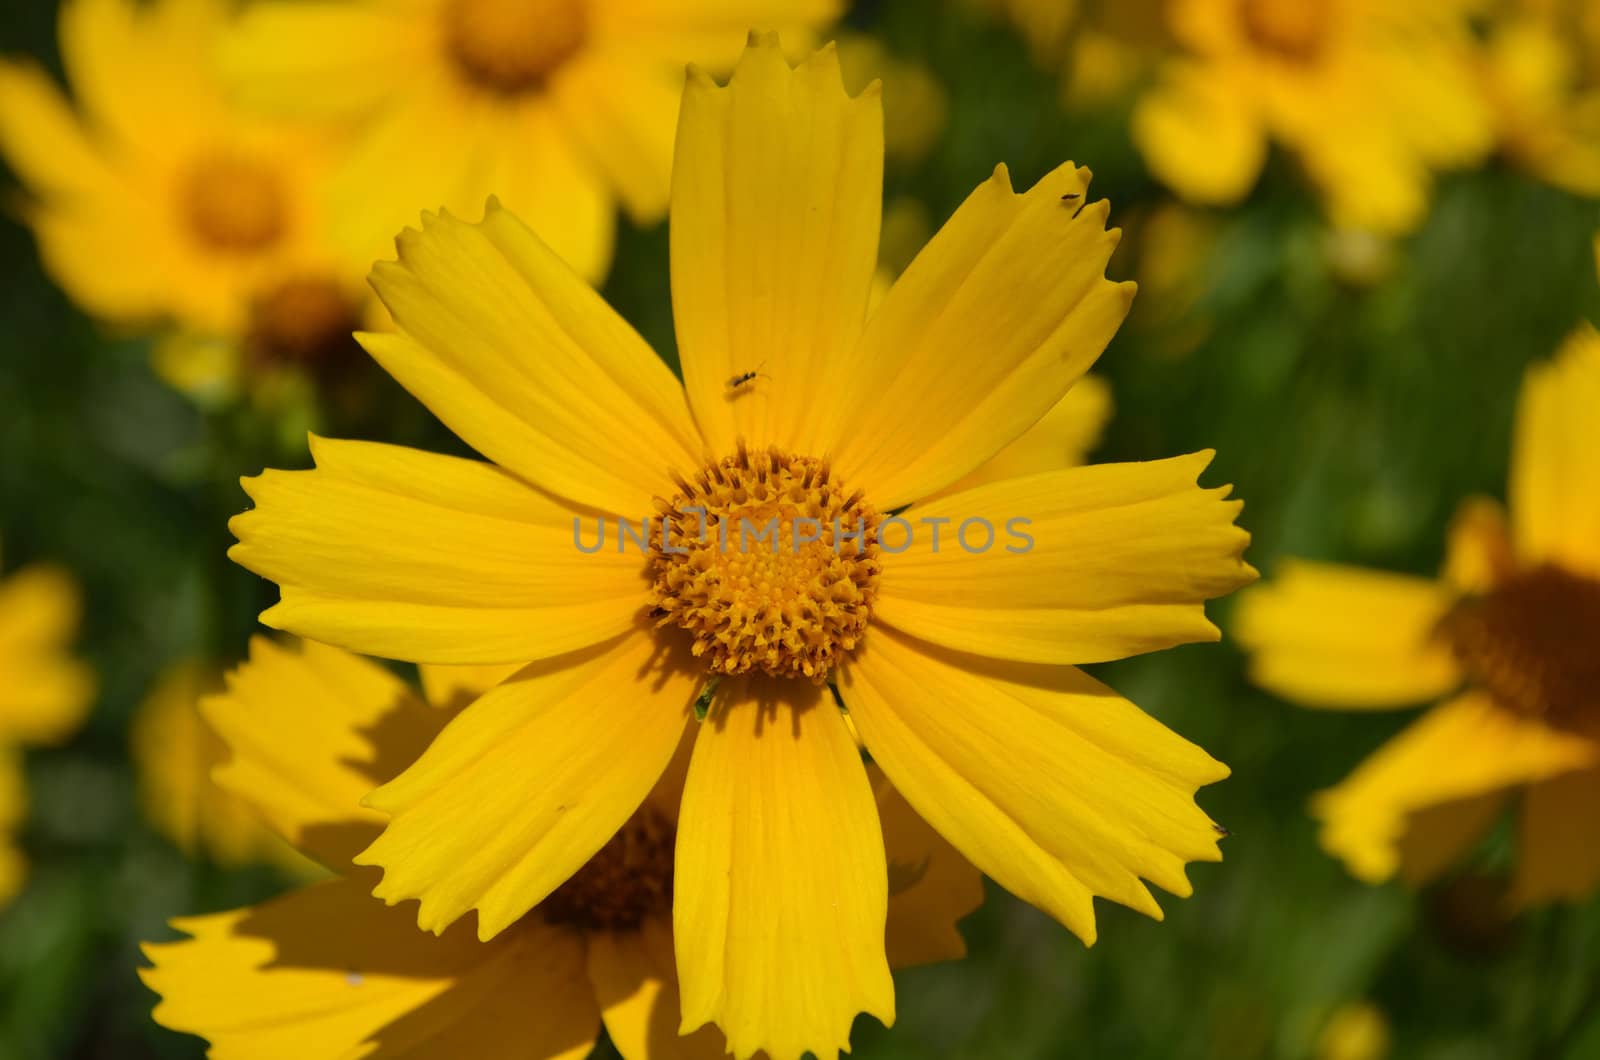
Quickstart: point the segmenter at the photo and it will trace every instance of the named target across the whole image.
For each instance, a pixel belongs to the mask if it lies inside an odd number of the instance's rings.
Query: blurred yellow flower
[[[280,834],[342,876],[252,908],[174,922],[191,940],[145,947],[153,966],[140,974],[163,999],[154,1014],[160,1024],[208,1038],[213,1058],[286,1057],[327,1060],[372,1053],[448,1057],[585,1057],[602,1025],[625,1060],[712,1060],[727,1054],[725,1039],[710,1026],[684,1038],[678,1034],[678,991],[670,918],[675,820],[690,743],[685,740],[665,776],[623,827],[565,883],[491,942],[479,942],[465,923],[436,936],[419,930],[410,910],[390,908],[370,895],[373,879],[350,861],[382,828],[382,816],[362,804],[370,788],[399,774],[477,691],[508,675],[506,667],[424,667],[424,683],[447,698],[425,706],[404,683],[373,662],[309,641],[297,648],[256,639],[250,661],[229,676],[229,692],[209,700],[205,711],[234,754],[218,780],[255,805]],[[982,902],[981,877],[875,773],[874,794],[883,819],[891,886],[886,942],[891,962],[901,966],[960,957],[965,951],[955,923]]]
[[[1105,201],[1085,205],[1090,174],[1068,163],[1019,195],[1002,167],[969,197],[867,317],[882,203],[883,117],[876,92],[848,97],[831,47],[791,70],[774,36],[755,36],[726,88],[693,70],[683,103],[673,182],[671,272],[682,385],[637,334],[511,213],[492,204],[481,224],[430,216],[372,276],[400,330],[362,337],[374,356],[492,464],[366,443],[314,441],[315,470],[267,473],[246,483],[256,507],[233,520],[235,560],[281,585],[267,624],[376,655],[434,663],[535,663],[470,706],[410,768],[367,798],[391,820],[358,861],[386,869],[378,894],[393,902],[420,897],[419,924],[439,932],[475,909],[481,938],[495,938],[559,888],[632,817],[690,729],[695,743],[676,838],[674,922],[685,1031],[717,1022],[736,1056],[835,1057],[860,1011],[892,1022],[895,1002],[882,944],[889,880],[871,782],[826,682],[831,675],[871,756],[912,806],[978,866],[1092,942],[1097,894],[1159,918],[1145,880],[1187,896],[1186,862],[1219,859],[1218,833],[1193,796],[1228,770],[1072,666],[1218,637],[1203,603],[1252,579],[1228,488],[1199,488],[1208,452],[1156,462],[1058,470],[981,486],[913,509],[924,531],[881,548],[882,516],[935,493],[983,464],[1051,411],[1098,356],[1125,316],[1134,290],[1103,278],[1116,238]],[[788,548],[687,546],[697,506],[724,528],[768,524],[786,541],[810,511],[822,536]],[[573,531],[602,513],[609,524],[662,515],[646,546],[585,552]],[[955,548],[958,525],[975,521],[1011,538]],[[1012,519],[1029,518],[1031,545],[1018,545]]]
[[[1484,72],[1504,149],[1518,163],[1543,180],[1577,194],[1600,198],[1600,6],[1584,0],[1503,0],[1490,31]]]
[[[1593,842],[1593,810],[1600,797],[1600,582],[1600,333],[1585,325],[1552,361],[1530,368],[1521,395],[1513,455],[1509,522],[1495,502],[1480,498],[1464,505],[1452,529],[1444,573],[1436,580],[1305,561],[1283,564],[1276,579],[1243,595],[1237,618],[1237,636],[1252,651],[1251,674],[1264,687],[1307,706],[1387,709],[1447,697],[1313,803],[1325,847],[1361,879],[1376,883],[1399,873],[1410,882],[1423,882],[1459,860],[1484,835],[1516,793],[1522,797],[1514,899],[1521,904],[1585,897],[1600,883],[1600,845]]]
[[[75,101],[70,105],[44,72],[31,62],[0,60],[0,149],[27,191],[23,211],[51,277],[89,314],[120,328],[171,324],[197,338],[212,360],[170,364],[168,379],[192,392],[225,391],[236,383],[243,360],[310,361],[345,348],[366,297],[361,285],[364,260],[336,257],[327,241],[322,207],[328,146],[303,131],[256,120],[229,103],[209,57],[224,26],[229,0],[65,0],[60,17],[60,47]]]
[[[1391,1036],[1388,1021],[1381,1009],[1369,1002],[1356,1002],[1341,1006],[1332,1013],[1319,1038],[1316,1055],[1317,1060],[1384,1060],[1390,1054]]]
[[[1395,235],[1413,229],[1425,214],[1433,171],[1476,163],[1492,145],[1492,122],[1472,77],[1472,41],[1466,16],[1471,0],[1174,0],[1169,9],[1172,32],[1183,52],[1164,63],[1160,83],[1142,98],[1134,116],[1133,135],[1151,170],[1183,198],[1198,204],[1231,205],[1242,201],[1255,185],[1273,141],[1291,150],[1319,191],[1332,224]]]
[[[26,875],[26,861],[11,838],[26,814],[27,800],[19,746],[61,743],[79,728],[93,698],[95,682],[89,668],[67,655],[68,644],[76,635],[82,608],[77,587],[64,572],[49,566],[30,566],[0,580],[0,907],[9,902],[21,887]]]
[[[833,20],[842,0],[457,0],[268,0],[250,6],[224,52],[224,62],[245,100],[272,111],[323,120],[354,135],[353,149],[336,178],[332,199],[339,240],[368,261],[384,254],[394,233],[424,209],[444,208],[475,218],[490,194],[524,217],[548,244],[591,282],[604,277],[611,259],[618,202],[637,223],[654,223],[665,213],[675,123],[685,61],[730,65],[751,25],[800,33]]]
[[[306,863],[267,829],[252,808],[215,784],[212,773],[226,761],[227,749],[200,716],[200,700],[221,685],[221,673],[204,662],[190,661],[169,666],[160,676],[135,715],[130,730],[131,753],[137,774],[141,810],[153,827],[191,857],[204,857],[225,867],[265,862],[304,872]]]

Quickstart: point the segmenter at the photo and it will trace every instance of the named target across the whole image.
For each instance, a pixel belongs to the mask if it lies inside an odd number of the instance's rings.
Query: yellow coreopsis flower
[[[1585,326],[1551,362],[1530,369],[1521,396],[1513,455],[1509,529],[1498,505],[1483,498],[1465,504],[1454,526],[1443,575],[1437,580],[1317,563],[1285,564],[1277,579],[1243,596],[1237,633],[1252,651],[1252,677],[1266,688],[1307,706],[1386,709],[1449,696],[1314,802],[1324,846],[1364,881],[1379,882],[1399,873],[1410,882],[1423,882],[1460,859],[1485,834],[1515,793],[1522,798],[1514,898],[1523,903],[1583,897],[1600,884],[1600,850],[1592,836],[1593,810],[1600,801],[1600,544],[1600,445],[1596,444],[1595,408],[1600,408],[1600,334]]]
[[[154,966],[140,973],[162,999],[155,1016],[163,1025],[209,1038],[212,1058],[293,1056],[313,1060],[372,1054],[540,1060],[588,1056],[601,1024],[626,1060],[688,1060],[726,1056],[726,1041],[710,1027],[688,1037],[678,1036],[678,989],[672,949],[673,838],[685,753],[628,821],[572,878],[491,942],[480,942],[463,923],[437,937],[419,930],[409,910],[392,909],[370,895],[373,881],[350,860],[380,830],[383,817],[360,804],[365,793],[409,764],[470,697],[472,688],[506,676],[506,668],[424,668],[425,685],[444,699],[425,706],[404,683],[373,662],[311,641],[296,649],[257,639],[249,662],[230,675],[229,689],[205,708],[233,752],[217,779],[257,807],[279,833],[342,876],[258,906],[174,923],[193,939],[145,949]],[[964,947],[954,924],[981,902],[979,874],[915,816],[879,775],[873,787],[884,828],[893,889],[886,938],[891,963],[902,966],[960,957]]]
[[[1174,0],[1169,10],[1172,31],[1183,51],[1164,64],[1161,83],[1139,102],[1133,125],[1135,141],[1155,175],[1189,202],[1232,206],[1251,192],[1274,141],[1291,150],[1319,190],[1333,225],[1399,235],[1415,227],[1425,214],[1433,170],[1474,163],[1492,144],[1492,123],[1472,77],[1472,42],[1466,15],[1471,0]]]
[[[340,241],[370,262],[420,209],[441,207],[475,217],[489,195],[497,196],[586,278],[598,281],[610,268],[618,203],[639,223],[657,222],[666,210],[674,123],[685,62],[731,63],[749,24],[764,24],[800,32],[830,22],[842,6],[840,0],[268,0],[250,7],[224,56],[243,97],[260,107],[356,129],[355,147],[336,178],[332,199]]]
[[[399,330],[361,338],[376,358],[492,464],[373,444],[314,440],[315,470],[267,473],[246,483],[256,507],[233,521],[236,560],[281,585],[266,623],[371,654],[436,663],[532,663],[474,703],[406,771],[367,799],[391,819],[359,862],[384,867],[381,897],[420,900],[419,923],[438,932],[476,909],[480,936],[493,939],[553,893],[631,819],[691,727],[695,742],[677,827],[673,919],[684,1031],[717,1022],[736,1056],[835,1057],[860,1011],[892,1021],[895,1003],[882,943],[889,881],[874,794],[852,734],[825,683],[831,677],[868,752],[910,804],[982,870],[1092,942],[1096,895],[1160,916],[1143,879],[1185,896],[1187,861],[1219,859],[1218,833],[1193,796],[1228,770],[1073,666],[1217,637],[1202,604],[1252,579],[1228,490],[1195,485],[1211,455],[1046,472],[984,485],[894,514],[976,469],[1050,411],[1098,356],[1127,313],[1134,287],[1103,278],[1115,242],[1106,203],[1085,204],[1089,173],[1067,164],[1019,195],[1002,167],[970,196],[868,316],[882,196],[882,113],[875,90],[848,97],[831,47],[791,70],[774,37],[755,37],[726,88],[693,71],[681,109],[671,207],[672,288],[683,383],[617,314],[510,212],[492,205],[481,224],[430,216],[372,276]],[[597,518],[620,536],[612,546],[590,546]],[[711,535],[733,534],[729,548],[694,532],[699,510]],[[738,540],[771,524],[770,545]]]
[[[1600,197],[1600,6],[1580,0],[1504,0],[1490,31],[1485,64],[1486,81],[1505,151],[1516,161],[1542,179],[1578,194]]]
[[[95,682],[86,666],[68,656],[67,648],[77,631],[81,610],[78,588],[64,572],[49,566],[31,566],[0,580],[0,906],[9,902],[24,883],[27,863],[12,842],[12,834],[25,815],[27,801],[19,746],[60,743],[80,727],[93,695]]]
[[[134,716],[130,732],[131,756],[137,770],[140,808],[152,826],[190,857],[205,857],[221,865],[234,866],[258,862],[271,862],[300,871],[310,867],[262,824],[254,811],[237,797],[213,783],[212,772],[226,760],[226,747],[200,716],[201,698],[221,686],[222,668],[192,660],[174,664],[161,673]]]
[[[158,352],[157,367],[176,387],[199,394],[229,391],[250,364],[311,364],[344,351],[364,304],[361,258],[339,258],[328,241],[322,203],[329,146],[304,131],[259,121],[229,102],[211,58],[231,7],[227,0],[65,0],[60,15],[60,46],[75,101],[69,105],[47,75],[33,63],[0,60],[0,149],[27,191],[24,213],[51,277],[89,314],[116,327],[176,326],[183,336]]]

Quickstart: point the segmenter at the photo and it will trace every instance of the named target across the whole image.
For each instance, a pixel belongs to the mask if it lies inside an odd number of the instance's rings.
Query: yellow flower
[[[508,211],[492,205],[481,225],[431,216],[372,277],[400,331],[361,337],[376,358],[491,464],[372,444],[313,440],[316,468],[246,480],[256,507],[233,520],[235,560],[281,585],[266,623],[369,654],[434,663],[533,663],[474,703],[402,774],[367,799],[391,820],[359,861],[383,866],[382,898],[420,898],[419,924],[439,932],[475,908],[481,937],[494,938],[551,894],[622,827],[654,786],[688,727],[696,734],[676,839],[674,922],[685,1031],[716,1021],[738,1057],[836,1056],[858,1011],[893,1020],[893,995],[882,943],[889,875],[870,781],[826,681],[831,676],[869,753],[909,803],[982,870],[1092,942],[1096,894],[1159,917],[1141,877],[1186,896],[1185,862],[1218,859],[1217,831],[1192,796],[1228,770],[1072,666],[1219,637],[1202,603],[1253,578],[1227,489],[1195,485],[1210,456],[1060,470],[985,485],[885,518],[978,468],[1052,409],[1100,353],[1126,314],[1134,290],[1102,275],[1118,234],[1106,231],[1107,203],[1085,204],[1089,174],[1068,164],[1018,195],[1002,166],[949,220],[868,317],[882,194],[882,115],[875,91],[848,98],[831,47],[791,71],[773,36],[755,37],[726,88],[694,70],[684,97],[673,179],[671,270],[682,385],[631,328]],[[648,548],[618,544],[619,521],[651,520]],[[612,543],[586,554],[602,515]]]
[[[54,567],[36,566],[21,569],[0,582],[0,907],[9,902],[23,885],[27,864],[11,838],[26,814],[27,799],[18,745],[61,743],[80,726],[94,694],[94,681],[87,667],[67,655],[67,644],[76,634],[82,608],[77,587],[67,575]]]
[[[645,0],[623,4],[581,0],[269,0],[251,6],[224,52],[224,64],[246,100],[267,110],[327,121],[340,130],[354,129],[355,141],[335,180],[332,200],[339,241],[370,262],[420,209],[442,207],[474,217],[492,193],[526,220],[545,241],[590,281],[604,277],[611,259],[618,202],[637,223],[655,223],[666,210],[676,112],[686,60],[730,64],[749,24],[801,31],[832,20],[841,0]]]
[[[1461,858],[1483,836],[1516,792],[1522,795],[1515,897],[1521,904],[1586,896],[1600,881],[1600,848],[1591,840],[1592,808],[1600,798],[1600,659],[1592,648],[1600,632],[1600,456],[1594,411],[1600,404],[1600,335],[1585,325],[1551,362],[1530,369],[1523,389],[1514,444],[1509,526],[1497,503],[1481,498],[1464,505],[1451,532],[1447,560],[1440,578],[1428,579],[1318,563],[1285,564],[1276,580],[1246,594],[1240,603],[1237,635],[1253,651],[1252,676],[1264,687],[1307,706],[1388,709],[1448,697],[1314,802],[1324,846],[1363,880],[1379,882],[1399,873],[1410,882],[1425,881]]]
[[[24,212],[51,277],[89,314],[120,328],[172,323],[195,339],[156,363],[175,385],[197,394],[229,390],[248,361],[309,362],[347,348],[347,332],[360,323],[362,259],[337,257],[326,240],[321,202],[328,148],[305,132],[252,119],[229,102],[208,57],[224,26],[227,0],[67,0],[61,11],[60,46],[77,108],[67,102],[44,72],[31,62],[0,61],[0,150],[28,192]]]
[[[569,1057],[588,1056],[601,1023],[626,1059],[725,1057],[726,1042],[711,1028],[680,1039],[670,917],[674,824],[689,744],[686,739],[673,767],[623,828],[567,882],[491,942],[479,942],[464,923],[436,937],[419,930],[410,911],[391,908],[370,896],[373,880],[350,861],[382,828],[382,817],[360,802],[368,791],[409,764],[479,688],[506,676],[507,668],[424,668],[424,684],[446,698],[425,706],[404,683],[373,662],[309,641],[296,649],[257,639],[249,662],[230,675],[228,692],[209,701],[205,710],[234,753],[217,779],[254,805],[280,834],[342,875],[255,907],[174,922],[191,940],[145,948],[154,966],[140,973],[162,999],[155,1016],[163,1025],[209,1038],[215,1060],[239,1057],[339,1058],[377,1052],[383,1055]],[[873,792],[883,816],[893,890],[886,938],[891,961],[901,966],[960,957],[964,949],[954,924],[982,901],[981,878],[877,776]]]
[[[220,673],[205,663],[190,661],[173,665],[161,674],[135,715],[130,734],[132,756],[137,772],[141,809],[152,826],[189,856],[204,856],[221,865],[232,866],[269,861],[302,873],[309,866],[263,826],[255,812],[232,794],[216,786],[211,775],[226,760],[226,748],[200,717],[200,699],[221,685]]]
[[[1600,7],[1577,0],[1507,0],[1491,30],[1484,73],[1505,151],[1518,163],[1542,179],[1578,194],[1600,198]]]
[[[1136,142],[1155,175],[1188,201],[1231,206],[1251,191],[1266,160],[1269,140],[1290,149],[1319,190],[1333,224],[1398,235],[1415,227],[1425,214],[1432,171],[1475,163],[1492,144],[1491,121],[1472,79],[1470,36],[1464,10],[1471,0],[1175,0],[1170,9],[1172,31],[1184,50],[1164,64],[1161,83],[1140,101],[1132,125]]]
[[[1344,1004],[1332,1013],[1319,1038],[1317,1052],[1317,1060],[1383,1060],[1390,1054],[1391,1036],[1388,1022],[1381,1009],[1369,1002]]]

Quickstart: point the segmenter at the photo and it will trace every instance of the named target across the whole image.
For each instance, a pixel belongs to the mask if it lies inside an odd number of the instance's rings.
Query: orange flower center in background
[[[1600,724],[1600,582],[1547,565],[1512,576],[1485,595],[1461,601],[1443,620],[1439,628],[1467,676],[1507,708],[1567,725]]]
[[[330,278],[306,274],[283,281],[258,296],[252,304],[249,340],[251,353],[260,363],[293,364],[322,368],[331,366],[357,350],[352,334],[360,325],[359,311],[344,288]]]
[[[181,212],[194,238],[205,247],[226,253],[243,254],[267,249],[283,235],[288,223],[288,204],[279,174],[271,166],[237,154],[219,154],[192,165],[180,183],[179,195]]]
[[[547,921],[593,931],[623,931],[637,929],[647,916],[669,914],[672,902],[675,827],[668,818],[647,804],[641,807],[614,837],[577,872],[548,897],[539,907]]]
[[[1322,50],[1331,29],[1334,0],[1238,0],[1240,18],[1246,38],[1259,49],[1289,61],[1304,63],[1314,60]]]
[[[659,626],[676,625],[692,634],[692,650],[714,673],[730,675],[758,671],[779,677],[805,677],[821,684],[837,661],[856,647],[868,624],[879,575],[877,532],[881,519],[857,491],[849,492],[833,478],[827,462],[774,449],[750,453],[742,446],[736,455],[705,467],[688,483],[679,478],[680,493],[670,502],[657,499],[658,520],[653,529],[649,565],[654,578],[652,615]]]
[[[462,74],[470,81],[499,94],[514,95],[541,87],[555,70],[580,50],[588,34],[588,17],[585,0],[451,0],[445,7],[445,37],[450,54]]]

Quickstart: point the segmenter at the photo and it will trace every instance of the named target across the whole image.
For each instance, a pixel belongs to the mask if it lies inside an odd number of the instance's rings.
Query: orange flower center
[[[1321,52],[1329,34],[1333,19],[1332,0],[1238,0],[1240,20],[1247,39],[1257,48],[1280,58],[1299,63],[1310,62]]]
[[[308,275],[288,279],[262,293],[252,304],[250,344],[252,354],[261,362],[326,367],[343,360],[357,348],[351,335],[360,325],[358,310],[344,289],[328,277]]]
[[[750,453],[741,445],[737,454],[704,467],[691,481],[677,480],[681,491],[671,502],[656,500],[659,518],[653,530],[649,566],[654,579],[652,613],[660,626],[675,625],[691,633],[693,654],[704,659],[713,673],[727,675],[759,671],[778,677],[805,677],[822,684],[837,661],[856,647],[867,627],[879,577],[877,532],[881,519],[857,491],[849,492],[833,477],[827,462],[774,449]]]
[[[1513,576],[1485,595],[1461,601],[1444,619],[1439,628],[1466,674],[1505,707],[1563,724],[1600,722],[1600,581],[1578,576],[1549,564]]]
[[[646,917],[670,912],[672,901],[675,829],[671,821],[647,804],[639,809],[615,836],[574,875],[553,892],[540,907],[547,921],[595,931],[623,931],[636,929]]]
[[[588,34],[588,16],[585,0],[451,0],[445,8],[445,39],[451,56],[466,79],[501,95],[515,95],[541,87],[552,73],[581,49]]]
[[[288,202],[279,174],[270,165],[230,152],[206,158],[192,166],[181,181],[179,194],[182,213],[194,238],[205,247],[226,253],[241,254],[263,250],[277,242],[287,228]]]

